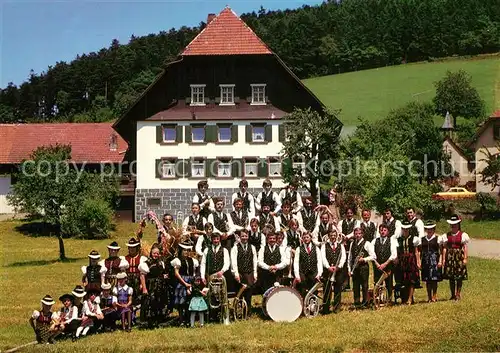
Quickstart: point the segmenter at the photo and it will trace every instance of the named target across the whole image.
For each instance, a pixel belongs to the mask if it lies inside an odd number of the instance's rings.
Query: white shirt
[[[363,258],[365,262],[372,261],[376,258],[372,244],[369,242],[365,241],[365,243],[363,247],[366,251],[368,254],[368,256]],[[362,238],[358,240],[355,239],[352,243],[351,243],[349,252],[348,261],[348,271],[352,273],[351,264],[353,257],[358,257],[358,254],[353,254],[353,253],[352,249],[355,243],[359,245],[363,240]]]
[[[295,213],[300,211],[303,207],[303,205],[302,198],[298,191],[294,191],[296,192],[296,198],[295,200],[291,200],[291,203],[296,203],[291,211]],[[280,205],[282,205],[285,197],[288,190],[287,188],[280,190],[278,197],[280,201]]]
[[[78,318],[78,309],[76,306],[72,305],[71,306],[67,308],[65,307],[61,308],[60,315],[59,317],[64,319],[64,324],[68,324],[69,323],[73,320],[77,320]]]
[[[189,234],[188,228],[189,220],[190,216],[193,216],[195,218],[195,222],[197,222],[201,217],[203,220],[203,226],[205,226],[207,222],[206,218],[202,217],[199,213],[196,217],[193,215],[191,215],[185,218],[182,225],[183,233],[185,235]]]
[[[101,314],[102,314],[99,304],[95,302],[93,303],[90,302],[90,300],[85,300],[83,304],[82,312],[84,316],[95,316]]]
[[[239,276],[238,263],[237,264],[238,248],[238,244],[236,244],[232,247],[231,252],[231,269],[234,276]],[[242,244],[241,242],[241,246],[245,247],[245,245],[251,249],[252,253],[253,261],[252,259],[253,268],[253,272],[254,278],[257,278],[257,252],[254,246],[248,243],[246,244]]]
[[[179,269],[182,265],[182,264],[179,258],[174,258],[171,262],[172,267]],[[193,258],[193,269],[195,269],[199,267],[199,262],[198,260]]]
[[[395,231],[393,236],[396,238],[398,238],[401,236],[402,230],[402,224],[399,220],[395,220],[394,217],[391,217],[391,219],[389,221],[391,225],[394,221],[395,227]],[[382,222],[385,224],[387,224],[385,220]]]
[[[223,266],[221,270],[221,272],[225,273],[230,267],[230,256],[228,251],[226,248],[222,248],[223,254]],[[205,273],[206,275],[206,264],[208,251],[208,247],[203,251],[202,262],[201,260],[200,271],[200,275],[202,278],[206,278]],[[217,245],[219,246],[215,247],[214,253],[218,252],[221,247],[221,245]],[[213,273],[211,273],[207,275],[213,275]],[[210,246],[213,248],[213,245]]]
[[[255,199],[253,195],[247,192],[243,193],[239,191],[242,195],[242,197],[243,201],[247,194],[248,195],[249,205],[248,213],[249,219],[252,219],[255,215]],[[235,210],[234,205],[234,200],[238,198],[238,192],[236,192],[232,194],[231,204],[233,205],[232,208],[233,212]]]
[[[271,190],[270,192],[265,192],[265,190],[262,190],[257,196],[256,200],[255,205],[256,210],[260,212],[262,208],[261,205],[262,195],[263,191],[268,197],[272,192],[272,198],[276,205],[275,210],[271,209],[270,212],[274,212],[276,213],[280,211],[281,209],[281,202],[279,197],[277,193]]]
[[[129,269],[129,264],[126,260],[124,256],[119,256],[120,259],[119,268],[121,271],[125,271],[128,267]],[[98,263],[101,267],[101,272],[101,275],[107,273],[107,269],[105,265],[105,260],[106,259],[102,260]],[[82,270],[83,272],[83,268],[82,266]],[[86,265],[85,268],[86,270]]]
[[[461,241],[462,244],[467,244],[470,242],[470,238],[468,234],[464,232],[462,232],[462,236]],[[448,238],[447,233],[443,234],[438,240],[441,244],[446,244],[448,240]],[[456,233],[452,235],[456,235],[458,233]]]
[[[321,277],[321,276],[323,272],[323,262],[320,250],[318,247],[316,247],[312,242],[308,244],[303,244],[298,248],[296,249],[294,259],[294,272],[296,279],[300,279],[300,274],[299,270],[300,266],[300,249],[303,248],[307,249],[308,247],[312,252],[315,248],[316,252],[317,262],[317,273],[316,277]]]
[[[281,262],[275,265],[274,265],[278,270],[280,269],[284,269],[288,264],[287,260],[286,247],[281,246],[281,247],[276,244],[272,247],[270,247],[270,251],[272,252],[277,248],[278,248],[281,256]],[[265,248],[269,246],[266,243],[266,245],[260,248],[258,255],[258,266],[263,269],[265,270],[269,270],[271,266],[265,263],[264,258]]]
[[[426,235],[425,232],[424,224],[422,220],[415,217],[409,222],[413,222],[416,218],[415,226],[417,230],[419,238],[421,238],[425,236]]]
[[[215,211],[215,208],[214,203],[211,197],[208,198],[209,202],[209,206],[208,207],[210,211],[211,212]],[[200,200],[198,196],[198,193],[196,193],[193,197],[192,202],[200,204],[200,208],[203,209],[203,207],[201,204]],[[203,194],[202,196],[204,196]]]
[[[40,311],[34,310],[32,314],[32,318],[36,320],[40,315]],[[59,317],[59,313],[57,312],[51,312],[51,319],[58,319]]]
[[[117,296],[119,290],[125,290],[129,296],[132,296],[133,294],[133,288],[128,286],[126,283],[123,287],[122,287],[117,284],[113,289],[112,292],[113,295]]]
[[[229,235],[234,233],[235,229],[235,226],[230,215],[230,214],[222,212],[215,211],[208,216],[207,222],[212,224],[213,226],[213,232],[217,232],[221,234],[225,233]],[[226,226],[227,224],[227,232],[223,232],[223,231],[218,229],[215,225],[213,213],[217,213],[218,217],[222,219],[224,215],[226,215],[227,221]]]
[[[103,303],[108,300],[111,296],[111,304],[113,304],[117,303],[117,297],[113,295],[110,295],[107,297],[106,298],[101,295],[99,298],[99,301],[97,301],[97,297],[95,302],[99,302],[99,304]]]
[[[330,264],[327,259],[326,254],[326,247],[328,247],[332,248],[332,244],[333,243],[329,242],[328,243],[324,243],[321,248],[321,255],[323,263],[323,265],[325,269],[329,269],[331,267],[337,265],[335,264]],[[340,246],[340,259],[338,264],[337,269],[343,268],[344,265],[346,260],[346,254],[344,245],[340,243],[336,242],[336,247]]]
[[[148,262],[143,262],[139,264],[138,268],[141,274],[146,275],[151,271],[149,271],[149,267],[147,263]],[[163,269],[165,269],[165,265],[163,261],[159,260],[161,261],[158,262]]]
[[[250,243],[250,239],[256,238],[252,235],[257,234],[257,236],[260,236],[260,245],[259,249],[265,246],[266,244],[266,238],[259,230],[255,233],[250,230],[248,230],[249,241]]]
[[[391,238],[385,237],[379,237],[382,244],[385,244],[385,242],[390,241],[390,256],[388,260],[389,261],[394,261],[397,257],[397,252],[398,242],[394,236],[390,237]],[[373,248],[375,256],[373,260],[377,261],[378,262],[379,260],[376,253],[375,252],[375,246],[377,239],[378,238],[376,238],[372,240],[371,244]],[[379,262],[380,266],[382,263]]]

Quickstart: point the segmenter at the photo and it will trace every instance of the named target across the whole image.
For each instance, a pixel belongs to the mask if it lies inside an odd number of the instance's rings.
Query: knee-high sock
[[[82,332],[84,328],[84,327],[81,326],[77,328],[76,333],[76,337],[79,337]]]
[[[84,336],[87,334],[90,328],[89,326],[88,326],[84,328],[82,334]]]
[[[197,313],[193,311],[192,313],[191,311],[190,317],[190,321],[191,327],[194,327],[195,320],[196,314]]]
[[[200,312],[199,315],[199,317],[200,325],[204,325],[204,318],[205,314],[204,312]]]

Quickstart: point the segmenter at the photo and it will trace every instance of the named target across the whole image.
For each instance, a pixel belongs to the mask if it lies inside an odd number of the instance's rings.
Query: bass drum
[[[263,303],[262,305],[264,314],[276,322],[292,322],[299,318],[303,310],[303,300],[299,292],[294,288],[283,286],[276,286],[268,289],[263,296]]]

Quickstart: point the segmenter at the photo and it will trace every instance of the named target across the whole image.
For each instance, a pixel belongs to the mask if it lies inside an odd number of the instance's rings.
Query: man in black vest
[[[389,230],[386,224],[381,224],[379,227],[380,236],[372,241],[372,245],[375,254],[375,258],[373,263],[374,277],[374,283],[376,284],[382,275],[383,271],[389,274],[385,281],[385,283],[388,293],[388,302],[391,302],[393,287],[393,278],[392,274],[393,270],[393,263],[397,258],[397,249],[398,243],[395,237],[389,237]]]
[[[280,214],[277,218],[279,223],[279,229],[283,231],[289,229],[289,223],[292,219],[296,219],[296,216],[291,213],[291,205],[289,201],[285,201],[282,205]]]
[[[273,227],[274,231],[278,231],[280,230],[279,223],[278,219],[270,212],[271,208],[269,203],[265,200],[262,205],[261,214],[260,212],[259,219],[259,226],[261,233],[267,225],[271,225]]]
[[[210,213],[214,211],[215,207],[212,199],[207,193],[209,185],[207,180],[203,180],[198,183],[198,191],[193,197],[192,203],[196,203],[200,205],[201,211],[200,209],[200,214],[206,219]]]
[[[301,195],[297,191],[298,186],[298,182],[296,180],[292,180],[292,182],[285,189],[281,190],[278,196],[282,206],[287,200],[292,207],[291,212],[295,214],[301,211],[303,207],[302,199]]]
[[[384,213],[383,219],[383,223],[388,227],[388,234],[389,238],[394,236],[397,240],[401,234],[401,223],[399,220],[395,220],[393,216],[391,208],[387,208]]]
[[[367,305],[368,291],[369,267],[368,263],[374,259],[375,255],[371,244],[363,239],[363,234],[360,227],[356,227],[354,230],[354,239],[351,244],[348,259],[348,268],[349,274],[352,278],[353,282],[354,302],[354,306],[359,308]],[[362,302],[360,302],[360,288],[362,291]]]
[[[252,194],[248,193],[248,181],[244,179],[239,182],[239,191],[232,194],[232,203],[234,206],[234,200],[238,198],[243,200],[243,210],[248,213],[248,218],[251,219],[255,216],[255,200]],[[233,211],[235,210],[233,205]]]
[[[223,212],[224,208],[224,199],[219,197],[214,198],[215,207],[215,211],[211,213],[208,217],[208,223],[212,223],[214,227],[213,231],[221,234],[221,245],[230,251],[235,240],[233,230],[231,227],[231,218],[228,214]]]
[[[258,266],[260,269],[258,276],[260,281],[263,292],[272,287],[276,282],[280,283],[279,272],[287,266],[286,257],[284,253],[284,249],[279,247],[276,243],[276,234],[270,231],[267,235],[267,244],[261,248],[258,254]]]
[[[320,222],[316,225],[312,234],[312,239],[313,243],[317,246],[321,246],[323,242],[323,238],[327,235],[334,229],[336,230],[336,229],[335,225],[331,222],[331,216],[329,213],[325,211],[320,216]]]
[[[254,246],[257,252],[259,252],[261,247],[264,247],[266,243],[266,238],[264,234],[260,231],[259,226],[259,220],[256,218],[252,218],[250,221],[249,242],[250,244]]]
[[[208,247],[204,250],[202,259],[200,267],[200,276],[206,284],[211,275],[216,274],[219,278],[223,277],[225,272],[229,270],[230,266],[230,256],[228,250],[222,247],[220,243],[220,234],[214,232],[212,235],[212,245]]]
[[[233,232],[239,231],[244,229],[248,229],[249,223],[248,213],[243,210],[243,199],[235,199],[233,205],[235,210],[230,213],[229,221],[230,227]],[[233,245],[234,241],[238,240],[237,237],[233,236],[233,240],[231,245]]]
[[[263,191],[257,195],[255,206],[257,212],[262,212],[262,208],[264,204],[269,205],[271,215],[275,217],[281,208],[281,205],[279,197],[277,193],[272,191],[272,184],[270,179],[266,178],[263,182]]]
[[[320,281],[323,271],[323,265],[320,251],[312,242],[311,234],[306,232],[302,236],[302,245],[295,251],[294,260],[294,267],[295,283],[299,288],[302,296],[304,297],[317,281]]]
[[[363,221],[361,223],[361,228],[363,233],[363,237],[366,241],[371,242],[376,238],[378,237],[378,232],[377,225],[369,219],[371,219],[371,211],[368,209],[363,209],[362,213],[362,217]]]
[[[346,255],[349,259],[349,254],[351,245],[354,237],[354,228],[360,228],[360,222],[354,218],[355,211],[354,207],[348,207],[345,214],[345,218],[339,222],[338,228],[343,235],[345,236],[344,241],[344,245],[346,249],[347,254]],[[344,269],[344,275],[347,282],[345,288],[346,290],[350,289],[350,277],[347,272],[347,265]]]
[[[406,207],[406,215],[408,220],[411,224],[410,232],[410,236],[413,237],[417,236],[420,240],[421,239],[425,236],[425,232],[424,225],[422,220],[418,218],[413,208],[412,207],[408,207],[407,209]]]
[[[338,312],[340,310],[341,298],[341,294],[344,281],[344,274],[342,270],[346,261],[346,254],[344,246],[336,230],[332,230],[330,233],[330,241],[322,245],[321,249],[321,253],[324,269],[325,269],[323,279],[325,283],[324,295],[323,314],[329,313],[329,309],[331,298],[331,288],[327,288],[326,285],[330,282],[331,277],[334,276],[333,281],[333,292],[334,296],[333,301],[334,312]]]
[[[204,227],[207,222],[206,218],[202,217],[200,213],[200,205],[196,203],[192,203],[191,207],[192,215],[185,218],[182,225],[183,229],[183,234],[188,235],[193,243],[196,243],[197,239],[199,235],[204,233]]]
[[[253,287],[257,279],[257,251],[253,245],[249,244],[248,239],[249,241],[248,231],[245,229],[239,232],[240,242],[236,243],[231,250],[231,264],[232,272],[236,282],[246,285],[247,287],[244,293],[244,297],[248,307],[248,313],[251,314],[251,304]]]
[[[299,227],[303,233],[306,231],[312,234],[315,228],[320,222],[319,218],[318,213],[314,211],[312,198],[309,196],[303,198],[304,207],[301,211],[297,213],[297,218],[299,222]]]

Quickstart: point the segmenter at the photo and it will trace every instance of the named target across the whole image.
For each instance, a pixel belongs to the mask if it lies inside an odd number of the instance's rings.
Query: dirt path
[[[496,240],[476,239],[472,239],[469,245],[469,255],[472,256],[489,259],[493,259],[500,260],[500,241]]]

